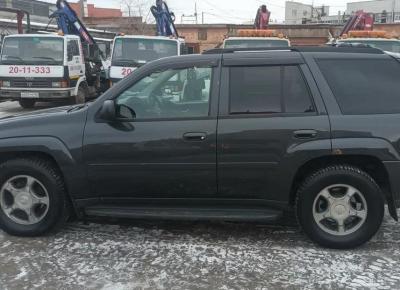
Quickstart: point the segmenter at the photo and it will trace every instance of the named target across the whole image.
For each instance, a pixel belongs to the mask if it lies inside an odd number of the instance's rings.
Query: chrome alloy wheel
[[[35,178],[27,175],[18,175],[20,176],[15,176],[6,181],[1,188],[0,193],[0,208],[6,216],[16,223],[22,225],[33,225],[39,223],[46,215],[48,211],[50,202],[48,193],[44,185]]]
[[[356,232],[366,221],[368,210],[366,201],[362,193],[355,188],[349,185],[339,184],[335,184],[324,189],[318,194],[314,201],[313,208],[313,216],[316,223],[323,231],[336,236],[344,236]]]

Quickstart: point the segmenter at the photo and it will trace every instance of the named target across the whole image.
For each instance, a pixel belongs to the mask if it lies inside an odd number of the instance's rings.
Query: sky
[[[177,18],[176,22],[181,23],[181,14],[188,15],[194,14],[195,8],[195,3],[197,3],[197,9],[199,16],[198,20],[201,24],[201,15],[203,11],[205,23],[242,23],[250,21],[254,18],[257,10],[260,5],[265,4],[272,13],[271,17],[272,21],[283,22],[285,13],[285,0],[166,0],[170,10],[174,12]],[[295,2],[301,2],[307,4],[314,4],[316,6],[327,5],[331,7],[330,14],[336,14],[340,11],[345,11],[347,0],[298,0]],[[126,1],[134,4],[136,8],[138,3],[149,3],[149,5],[155,4],[156,0],[88,0],[88,3],[94,4],[99,7],[106,7],[121,8],[121,3]],[[145,12],[143,16],[147,16],[148,7],[145,7]],[[186,18],[185,23],[189,23],[190,18]],[[125,5],[122,5],[123,10],[127,10]],[[48,2],[55,2],[55,0],[45,0]],[[75,0],[71,0],[73,3]]]

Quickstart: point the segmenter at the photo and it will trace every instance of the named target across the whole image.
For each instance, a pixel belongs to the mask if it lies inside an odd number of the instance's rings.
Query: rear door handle
[[[183,135],[183,139],[186,141],[202,141],[206,140],[206,133],[198,132],[194,132],[192,133],[186,133]]]
[[[312,139],[316,137],[317,135],[317,131],[313,130],[299,130],[294,132],[294,137],[297,139]]]

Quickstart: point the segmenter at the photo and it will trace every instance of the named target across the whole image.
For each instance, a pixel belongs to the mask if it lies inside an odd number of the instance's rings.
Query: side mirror
[[[104,120],[111,121],[115,121],[117,118],[116,110],[116,106],[114,100],[106,100],[103,104],[102,108],[100,109],[98,117]]]
[[[116,108],[117,114],[117,119],[122,122],[132,122],[136,120],[136,114],[134,110],[129,107],[125,105],[121,104]]]

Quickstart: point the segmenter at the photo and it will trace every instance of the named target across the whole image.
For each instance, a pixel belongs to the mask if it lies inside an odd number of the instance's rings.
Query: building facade
[[[298,24],[315,23],[322,19],[321,18],[329,16],[329,10],[330,10],[329,6],[322,6],[316,7],[312,5],[302,3],[293,1],[285,1],[285,24]]]
[[[93,4],[88,4],[86,0],[84,0],[74,3],[70,3],[71,8],[72,7],[79,17],[84,18],[84,17],[97,18],[118,18],[123,17],[123,13],[122,13],[121,9],[101,8],[97,7]]]
[[[49,21],[49,15],[56,10],[56,5],[48,2],[33,0],[0,0],[0,7],[20,9],[27,11],[31,16],[31,21],[35,22],[46,23]],[[15,18],[15,15],[8,13],[1,12],[0,17],[12,19]]]

